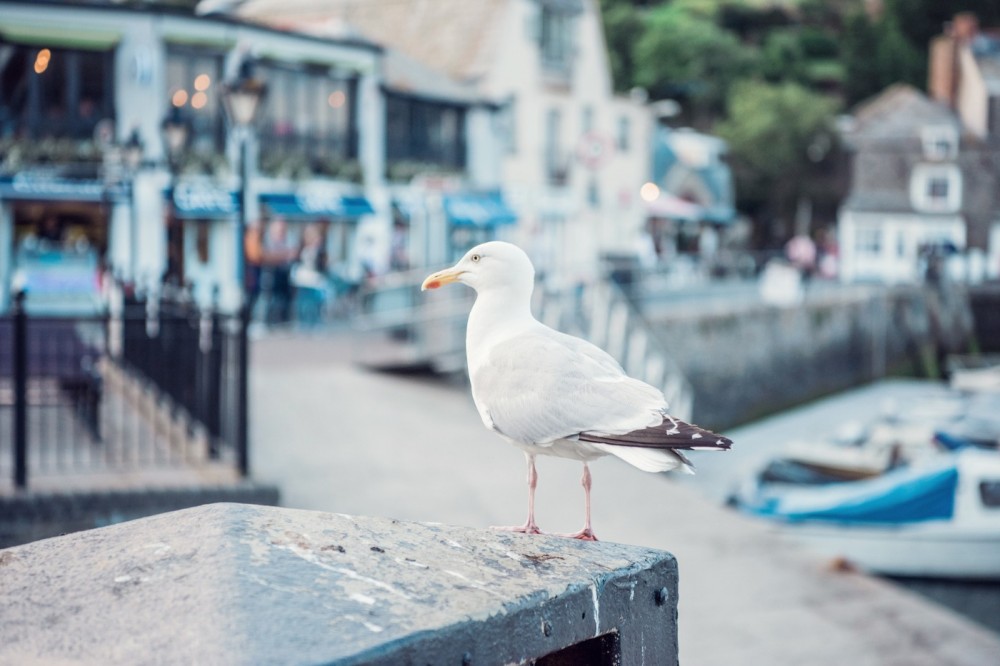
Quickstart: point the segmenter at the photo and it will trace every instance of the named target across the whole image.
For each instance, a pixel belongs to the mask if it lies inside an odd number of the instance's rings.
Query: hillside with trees
[[[832,222],[844,186],[834,126],[836,117],[894,83],[904,82],[926,90],[928,43],[958,11],[974,11],[983,26],[1000,26],[1000,3],[993,0],[623,0],[600,0],[616,90],[624,92],[639,86],[648,91],[650,100],[674,99],[682,111],[668,123],[713,133],[727,140],[737,184],[738,208],[755,219],[758,245],[777,245],[792,232],[791,223],[803,200],[809,200],[816,218]]]

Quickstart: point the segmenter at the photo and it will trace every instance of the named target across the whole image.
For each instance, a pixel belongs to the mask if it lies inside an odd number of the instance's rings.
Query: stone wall
[[[654,327],[691,382],[695,393],[693,417],[699,424],[722,429],[889,375],[937,375],[944,353],[966,351],[972,336],[972,320],[966,293],[956,289],[938,291],[913,287],[886,289],[865,288],[836,290],[808,296],[803,304],[791,308],[748,303],[725,311],[684,311],[653,321]]]

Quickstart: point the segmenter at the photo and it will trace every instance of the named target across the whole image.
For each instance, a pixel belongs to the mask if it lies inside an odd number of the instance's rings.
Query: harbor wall
[[[682,368],[694,390],[693,420],[708,427],[727,428],[839,391],[890,375],[939,376],[945,355],[974,350],[972,313],[967,292],[956,287],[931,289],[913,286],[888,288],[862,287],[809,293],[800,305],[782,307],[753,303],[711,310],[693,309],[669,314],[650,323]]]

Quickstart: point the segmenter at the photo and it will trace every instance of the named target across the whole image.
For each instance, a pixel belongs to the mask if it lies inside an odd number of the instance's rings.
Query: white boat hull
[[[811,523],[801,523],[780,528],[783,533],[815,551],[834,558],[842,558],[851,564],[868,572],[898,576],[985,580],[1000,580],[1000,532],[957,528],[953,523],[943,521],[914,525],[890,526],[845,526]]]

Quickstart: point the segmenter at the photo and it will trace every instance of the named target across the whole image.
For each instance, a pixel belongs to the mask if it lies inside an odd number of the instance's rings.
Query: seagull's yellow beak
[[[421,290],[436,289],[444,285],[458,281],[460,276],[464,271],[458,270],[454,268],[449,268],[429,275],[423,282],[421,286]]]

